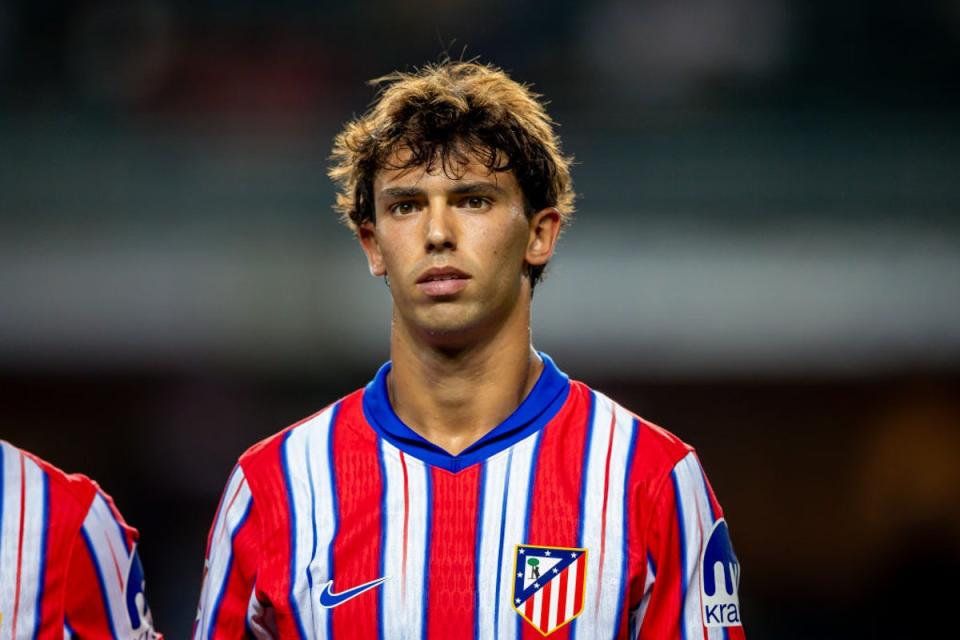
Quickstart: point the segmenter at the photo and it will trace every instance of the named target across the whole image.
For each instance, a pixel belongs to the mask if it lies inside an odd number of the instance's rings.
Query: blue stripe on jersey
[[[480,464],[480,472],[478,500],[478,514],[475,541],[475,580],[479,581],[480,559],[480,555],[482,539],[482,533],[484,518],[484,500],[487,469],[487,463]],[[474,625],[474,639],[478,638],[479,634],[480,616],[479,610],[480,604],[479,597],[480,585],[476,582],[474,597],[474,610],[475,614]]]
[[[97,576],[102,600],[112,639],[117,639],[117,633],[113,622],[113,618],[105,583],[103,572],[101,567],[91,539],[85,527],[81,527],[81,534],[85,543]]]
[[[595,391],[589,390],[589,403],[583,448],[581,489],[578,518],[577,547],[583,547],[583,534],[586,494],[588,465],[591,452],[592,434],[594,427],[595,413],[597,400]],[[576,637],[576,629],[581,616],[577,616],[570,624],[570,638]]]
[[[654,575],[656,575],[657,571],[655,560],[649,550],[647,552],[647,560],[649,564],[650,564],[653,571]]]
[[[251,496],[242,515],[231,533],[230,540],[230,545],[231,551],[229,560],[225,569],[223,578],[220,589],[211,611],[210,623],[208,629],[207,635],[208,639],[213,637],[221,604],[225,594],[234,563],[234,556],[233,551],[235,539],[245,522],[251,512],[253,501]],[[229,516],[227,512],[222,515],[225,519]],[[225,527],[230,526],[226,522]]]
[[[569,379],[546,354],[540,353],[544,365],[543,370],[532,390],[510,416],[462,452],[455,456],[424,438],[400,420],[391,406],[387,386],[387,378],[392,366],[391,362],[385,363],[365,389],[362,402],[363,412],[370,426],[382,437],[402,451],[427,463],[455,473],[460,470],[504,450],[545,426],[563,406],[570,392]]]
[[[535,476],[538,463],[538,454],[541,442],[541,434],[538,434],[535,442],[533,451],[531,455],[531,461],[527,486],[527,493],[525,511],[524,524],[520,539],[525,542],[529,542],[527,539],[531,514],[531,505]],[[516,638],[522,638],[523,632],[524,619],[519,614],[516,618]]]
[[[686,595],[688,587],[687,572],[686,549],[686,537],[683,516],[684,512],[678,478],[675,467],[671,474],[675,494],[676,510],[679,534],[679,548],[682,570],[680,610],[679,614],[680,618],[679,623],[682,639],[686,640],[686,628],[684,619],[686,602]]]
[[[289,563],[290,587],[288,595],[289,602],[300,638],[306,640],[307,636],[303,623],[302,616],[294,593],[296,582],[297,530],[297,513],[293,495],[292,480],[289,469],[287,449],[290,437],[293,433],[293,429],[286,431],[281,448],[281,464],[285,480],[288,503],[288,510],[291,520],[290,542],[291,546]]]
[[[65,636],[70,640],[71,640],[76,636],[75,631],[69,623],[66,617],[64,617],[64,624]]]
[[[426,512],[427,514],[425,528],[425,546],[423,565],[424,569],[423,582],[422,622],[422,640],[427,640],[429,627],[428,620],[428,607],[430,578],[429,571],[429,562],[430,558],[432,541],[433,499],[432,472],[428,467],[425,471]]]
[[[45,580],[46,562],[50,512],[49,511],[49,478],[46,472],[41,469],[43,486],[42,519],[42,527],[40,545],[40,564],[38,576],[38,587],[35,607],[34,640],[38,637],[41,626],[41,609]]]
[[[626,579],[628,574],[629,542],[629,520],[631,499],[629,481],[639,428],[639,422],[635,417],[632,422],[632,431],[627,454],[624,478],[625,487],[623,499],[623,523],[621,581],[618,592],[619,596],[619,601],[616,618],[617,622],[616,632],[613,637],[619,637],[619,631],[622,620],[624,604],[628,597],[626,593]]]
[[[339,505],[334,463],[334,436],[336,425],[333,419],[338,416],[340,404],[337,405],[337,413],[331,419],[327,433],[327,459],[324,464],[328,474],[328,482],[330,487],[331,503],[333,518],[330,540],[327,551],[328,555],[327,562],[328,580],[332,580],[334,574],[334,542],[338,534],[340,518]],[[325,632],[327,638],[332,638],[332,616],[328,614],[326,618],[327,623]]]
[[[510,482],[509,481],[514,450],[512,448],[508,454],[507,466],[505,474],[505,491],[502,504],[500,526],[500,536],[497,566],[498,567],[495,593],[496,593],[494,613],[494,628],[499,628],[499,607],[502,599],[501,592],[501,580],[502,572],[499,568],[502,566],[505,529],[506,512],[509,495]]]
[[[388,521],[387,476],[385,462],[383,454],[383,446],[377,446],[377,453],[378,467],[381,474],[381,547],[378,577],[385,577],[386,549],[386,538],[388,530]],[[384,622],[385,618],[384,601],[384,588],[378,588],[377,593],[379,618],[377,631],[379,640],[384,640]],[[405,504],[404,509],[410,508]]]

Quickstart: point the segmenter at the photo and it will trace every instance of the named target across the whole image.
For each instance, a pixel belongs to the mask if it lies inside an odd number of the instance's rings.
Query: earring
[[[384,275],[384,280],[385,284],[388,289],[390,288],[390,282],[389,275],[387,274]]]

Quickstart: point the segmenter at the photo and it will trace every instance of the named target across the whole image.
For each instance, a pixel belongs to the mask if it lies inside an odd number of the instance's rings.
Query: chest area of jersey
[[[291,621],[313,637],[355,638],[455,637],[518,638],[531,631],[562,636],[593,637],[598,628],[615,630],[626,611],[627,585],[640,567],[630,566],[628,544],[642,544],[628,525],[637,515],[628,504],[626,466],[598,465],[591,471],[589,453],[549,447],[535,438],[492,459],[454,474],[389,449],[376,456],[358,454],[321,473],[319,467],[290,474],[289,572],[278,581],[290,594],[274,593],[274,601],[289,601]]]

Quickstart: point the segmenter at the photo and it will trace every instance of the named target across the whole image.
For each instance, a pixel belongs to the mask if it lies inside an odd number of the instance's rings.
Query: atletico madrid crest
[[[577,617],[583,610],[587,560],[586,549],[527,545],[517,545],[515,555],[515,576],[512,604],[514,609],[530,624],[544,635],[548,635]]]

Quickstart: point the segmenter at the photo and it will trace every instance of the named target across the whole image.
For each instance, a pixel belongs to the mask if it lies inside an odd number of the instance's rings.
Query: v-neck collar
[[[383,438],[402,451],[427,463],[455,473],[475,463],[489,458],[545,426],[562,407],[569,393],[570,385],[568,376],[560,370],[548,355],[538,352],[544,363],[543,370],[531,391],[511,415],[458,455],[454,455],[424,438],[400,420],[390,404],[387,386],[387,377],[393,365],[389,360],[380,368],[372,381],[366,386],[362,401],[363,412],[371,427]]]

